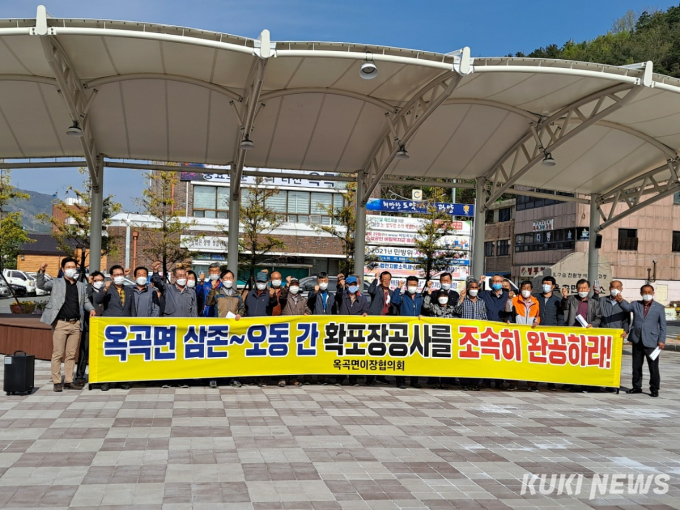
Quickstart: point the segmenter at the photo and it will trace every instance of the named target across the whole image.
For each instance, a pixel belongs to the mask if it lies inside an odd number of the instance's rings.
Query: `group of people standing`
[[[318,274],[316,285],[306,298],[302,296],[299,280],[290,276],[283,280],[280,272],[262,271],[256,274],[254,288],[247,292],[238,291],[236,276],[216,263],[210,265],[207,278],[177,265],[172,272],[172,278],[162,275],[160,262],[155,262],[151,273],[143,266],[133,271],[134,286],[125,285],[128,271],[117,265],[110,268],[110,281],[99,271],[90,274],[86,283],[77,277],[76,260],[67,258],[61,262],[63,277],[48,281],[44,277],[46,264],[38,270],[37,287],[53,292],[41,320],[53,327],[52,379],[55,391],[84,388],[88,355],[90,317],[213,317],[226,318],[315,315],[395,316],[453,318],[546,326],[600,327],[622,329],[633,345],[633,388],[627,393],[640,393],[642,389],[642,365],[646,358],[649,367],[651,396],[658,396],[660,381],[657,357],[651,356],[654,349],[664,347],[666,326],[663,306],[653,301],[654,290],[651,285],[642,286],[640,301],[629,303],[621,298],[621,281],[612,281],[608,297],[592,293],[587,279],[577,282],[577,295],[569,295],[565,287],[559,295],[554,277],[545,277],[537,294],[530,281],[522,282],[516,296],[509,282],[499,275],[492,276],[490,290],[481,289],[485,278],[467,280],[465,289],[459,293],[454,289],[451,273],[440,274],[440,289],[434,288],[430,280],[422,292],[418,292],[418,277],[410,276],[391,289],[392,275],[387,271],[377,272],[367,291],[370,301],[365,297],[359,276],[338,274],[335,292],[329,289],[329,275],[323,272]],[[279,386],[311,383],[311,375],[300,378],[277,377]],[[517,381],[490,380],[485,382],[496,389],[517,390]],[[462,389],[477,391],[484,382],[473,378],[460,378]],[[455,381],[441,378],[428,378],[427,385],[443,387]],[[389,384],[384,377],[367,376],[366,385]],[[406,388],[406,377],[396,377],[397,388]],[[410,377],[410,387],[421,388],[418,377]],[[538,383],[526,382],[529,391],[538,391]],[[358,376],[349,376],[349,385],[358,385]],[[342,384],[346,376],[336,376],[334,384]],[[567,390],[582,391],[584,387],[564,386]],[[80,349],[78,366],[74,373],[76,352]],[[241,386],[239,379],[230,379],[230,385]],[[260,385],[267,384],[265,377],[255,380]],[[61,365],[63,358],[65,375],[62,384]],[[209,386],[217,388],[218,380],[212,379]],[[319,382],[329,383],[328,379],[320,376]],[[554,384],[548,384],[548,390],[557,390]],[[107,391],[111,386],[105,383],[101,389]],[[129,384],[120,384],[120,388],[129,388]]]

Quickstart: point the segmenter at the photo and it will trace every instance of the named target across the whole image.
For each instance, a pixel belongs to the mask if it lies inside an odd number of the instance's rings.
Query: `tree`
[[[340,273],[349,274],[354,274],[354,261],[356,222],[356,185],[353,183],[348,183],[344,197],[343,206],[339,208],[332,205],[319,204],[329,216],[333,219],[330,225],[325,225],[317,223],[310,224],[314,230],[318,232],[324,232],[340,240],[342,245],[342,249],[345,259],[339,262],[339,269]]]
[[[143,173],[150,185],[143,191],[143,197],[139,200],[139,204],[143,209],[144,213],[152,217],[155,221],[154,225],[144,224],[135,226],[144,236],[144,247],[142,251],[152,259],[161,261],[164,275],[168,274],[169,267],[187,260],[193,253],[185,246],[203,237],[203,235],[190,235],[190,228],[195,225],[195,221],[182,219],[182,209],[176,207],[174,192],[179,180],[177,171],[163,170],[154,170]]]
[[[415,248],[421,255],[411,259],[428,282],[435,274],[450,269],[453,252],[443,251],[444,247],[442,242],[445,237],[452,234],[452,215],[440,210],[435,206],[436,202],[447,202],[444,190],[440,188],[434,188],[431,193],[430,198],[426,203],[428,213],[416,216],[424,220],[415,237]]]
[[[21,212],[4,212],[9,203],[18,200],[27,200],[29,195],[17,191],[11,184],[11,175],[9,170],[0,170],[0,276],[4,268],[16,268],[16,260],[20,247],[25,243],[34,242],[27,234],[22,225]],[[8,285],[9,289],[17,303],[19,302],[14,295],[12,288]]]
[[[74,204],[60,200],[55,204],[58,214],[50,216],[45,214],[37,216],[44,222],[52,225],[52,234],[61,250],[71,257],[80,259],[80,268],[87,268],[91,241],[91,218],[92,206],[91,202],[92,184],[88,171],[84,168],[79,168],[80,173],[84,175],[82,190],[69,186],[67,193],[73,192],[75,196]],[[121,204],[114,201],[113,196],[109,195],[103,199],[102,218],[102,230],[110,225],[112,217],[123,209]],[[114,255],[118,249],[116,236],[108,235],[102,235],[101,242],[101,255]],[[84,277],[83,270],[80,277]]]
[[[260,265],[265,261],[272,251],[280,251],[285,249],[285,242],[270,234],[284,223],[284,216],[274,210],[271,206],[271,199],[277,195],[280,191],[274,187],[265,187],[263,178],[257,177],[254,187],[242,189],[242,198],[239,213],[239,218],[241,226],[241,235],[239,239],[239,258],[240,276],[248,279],[248,285],[251,286],[254,281],[256,267]],[[228,230],[223,230],[228,236]],[[230,210],[229,214],[235,213]]]

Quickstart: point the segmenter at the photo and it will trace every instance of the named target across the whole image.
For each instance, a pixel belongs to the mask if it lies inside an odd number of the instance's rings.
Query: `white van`
[[[3,274],[8,283],[21,286],[26,288],[27,295],[35,295],[36,291],[36,283],[35,279],[31,278],[26,272],[14,269],[4,269]]]

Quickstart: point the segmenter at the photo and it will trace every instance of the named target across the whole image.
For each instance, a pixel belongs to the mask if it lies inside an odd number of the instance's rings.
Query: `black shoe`
[[[468,389],[471,391],[480,391],[480,386],[478,385],[473,385],[475,386],[470,386]]]
[[[64,389],[69,390],[81,390],[84,388],[84,384],[73,382],[75,383],[65,383],[63,386]]]
[[[517,391],[517,386],[514,384],[510,384],[506,389],[506,391]]]
[[[470,388],[466,385],[461,385],[461,390],[464,391],[468,391],[469,389]]]
[[[650,395],[652,396],[650,397],[657,397],[659,396],[659,392],[657,391],[652,391]]]
[[[132,386],[128,383],[121,383],[119,387],[122,389],[127,390],[129,390],[131,387]]]
[[[548,383],[547,387],[549,391],[557,391],[557,389],[554,383]]]
[[[537,386],[531,386],[527,389],[531,392],[539,392],[539,390]]]
[[[402,383],[398,384],[397,383],[397,388],[400,389],[405,389],[406,387],[406,385]]]
[[[417,389],[421,389],[422,387],[422,385],[418,383],[412,383],[409,385],[413,388]]]
[[[215,380],[210,380],[209,385],[210,388],[215,389],[217,388],[217,381]]]
[[[63,385],[60,383],[55,383],[53,389],[54,392],[62,392],[63,390]]]
[[[642,393],[642,392],[641,388],[632,388],[628,390],[625,392],[628,394],[635,394]]]
[[[101,385],[101,391],[109,391],[110,387],[110,385],[109,383],[105,383]]]
[[[607,387],[606,389],[605,387],[605,391],[609,393],[615,393],[617,392],[617,388]]]

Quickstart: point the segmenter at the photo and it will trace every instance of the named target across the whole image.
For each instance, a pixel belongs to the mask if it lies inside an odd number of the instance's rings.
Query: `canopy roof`
[[[634,69],[579,62],[517,58],[469,58],[469,49],[449,55],[410,50],[342,43],[270,42],[266,30],[258,40],[207,31],[135,22],[47,18],[38,10],[37,19],[0,20],[0,158],[35,158],[81,156],[88,151],[108,158],[241,165],[254,167],[341,172],[367,172],[369,184],[386,174],[413,177],[472,179],[484,176],[500,190],[505,183],[587,194],[609,192],[629,179],[675,159],[680,148],[680,80],[651,73],[651,64]],[[380,71],[373,80],[361,79],[359,69],[364,61],[373,61]],[[65,134],[74,119],[86,129],[85,141]],[[245,132],[255,144],[247,153],[238,148]],[[557,164],[549,168],[540,163],[549,151]],[[410,159],[394,159],[400,145],[407,149]],[[668,164],[667,178],[675,168]]]

